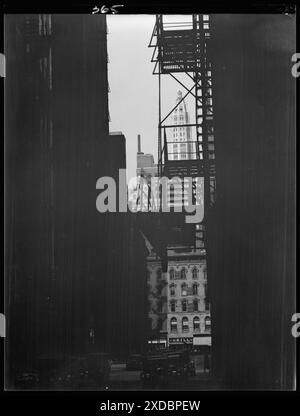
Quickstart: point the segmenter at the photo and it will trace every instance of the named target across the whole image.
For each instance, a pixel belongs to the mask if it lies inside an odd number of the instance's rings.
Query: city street
[[[141,371],[132,371],[126,370],[126,364],[112,364],[109,379],[108,385],[106,386],[108,390],[142,390],[143,388],[142,383],[140,377]],[[213,389],[214,387],[210,378],[209,375],[204,373],[203,368],[196,370],[196,376],[190,376],[187,383],[185,382],[183,387],[177,389],[184,390],[198,390]],[[171,390],[174,386],[166,387],[166,388],[166,389],[170,388]],[[163,389],[159,387],[158,390]]]

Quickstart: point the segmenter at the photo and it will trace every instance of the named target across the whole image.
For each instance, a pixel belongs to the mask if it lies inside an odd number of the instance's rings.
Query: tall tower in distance
[[[190,136],[190,127],[184,125],[189,124],[189,115],[185,101],[181,101],[182,99],[182,91],[179,90],[177,94],[176,103],[181,102],[176,108],[173,113],[173,121],[172,138],[168,147],[169,160],[177,160],[192,159],[193,155],[191,151]]]

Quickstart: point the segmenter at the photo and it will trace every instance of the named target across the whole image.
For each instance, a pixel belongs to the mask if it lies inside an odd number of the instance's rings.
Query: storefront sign
[[[211,336],[194,336],[193,341],[193,345],[204,345],[211,346]]]
[[[169,341],[170,345],[172,343],[185,343],[192,344],[193,342],[193,338],[191,337],[181,337],[177,338],[170,338]]]

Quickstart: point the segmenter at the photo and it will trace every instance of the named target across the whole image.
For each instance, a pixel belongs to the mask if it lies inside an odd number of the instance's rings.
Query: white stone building
[[[185,344],[194,345],[211,345],[211,328],[210,305],[207,299],[207,286],[206,263],[205,258],[199,260],[199,256],[192,258],[184,258],[184,256],[174,256],[170,253],[168,265],[167,282],[168,292],[167,311],[167,320],[168,346],[174,345],[181,346]]]

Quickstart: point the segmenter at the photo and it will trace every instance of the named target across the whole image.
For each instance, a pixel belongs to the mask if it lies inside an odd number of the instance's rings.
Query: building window
[[[162,276],[162,272],[161,269],[158,269],[156,273],[157,275],[157,280],[160,280]]]
[[[198,317],[194,317],[193,322],[193,327],[194,331],[199,330],[200,330],[200,318]]]
[[[195,312],[198,312],[198,301],[199,300],[195,299],[193,301],[193,308]]]
[[[182,331],[184,332],[188,332],[189,330],[188,318],[187,317],[183,317],[182,320]]]
[[[163,303],[160,299],[157,305],[158,313],[162,313],[163,311]]]
[[[198,295],[198,285],[199,284],[195,283],[193,285],[193,295]]]
[[[169,200],[170,204],[174,204],[174,186],[172,185],[170,186],[169,195]]]
[[[180,273],[181,279],[186,279],[186,269],[184,268],[182,268]]]
[[[174,268],[170,269],[169,273],[170,279],[171,280],[175,279],[174,278],[174,269],[172,269]]]
[[[39,35],[42,35],[42,16],[43,15],[39,14]]]
[[[48,75],[49,89],[51,92],[52,88],[52,50],[53,49],[49,48],[49,70]]]
[[[176,295],[176,291],[175,286],[173,283],[171,286],[170,284],[170,296],[175,296]]]
[[[160,317],[157,321],[157,325],[156,329],[159,331],[161,331],[162,330],[163,322],[163,321]]]
[[[182,311],[185,312],[187,311],[187,302],[188,301],[184,300],[182,302]]]
[[[198,277],[198,271],[196,267],[194,267],[192,271],[192,275],[193,279],[197,279]]]
[[[43,57],[42,59],[41,57],[39,61],[40,65],[40,72],[41,72],[44,79],[47,79],[48,69],[48,59],[47,57]]]
[[[211,329],[211,320],[210,316],[206,316],[205,321],[205,329],[206,331],[210,331]]]
[[[52,21],[50,13],[48,16],[48,32],[50,36],[52,33]]]
[[[185,283],[184,282],[181,286],[181,295],[183,296],[187,296],[187,284]]]
[[[170,306],[171,312],[175,312],[176,308],[176,305],[175,300],[173,300],[170,302]]]
[[[207,283],[205,283],[203,284],[204,290],[204,296],[206,300],[207,294]]]
[[[171,318],[170,322],[170,326],[171,332],[177,332],[177,320],[174,316],[173,318]]]

